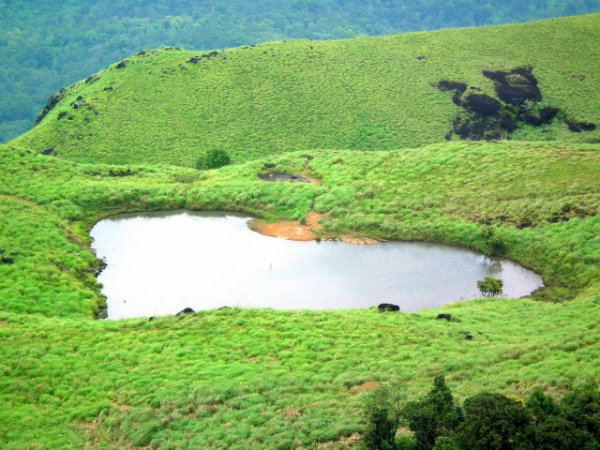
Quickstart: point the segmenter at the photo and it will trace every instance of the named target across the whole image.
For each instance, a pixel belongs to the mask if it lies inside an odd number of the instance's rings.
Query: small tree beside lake
[[[477,281],[477,286],[481,294],[485,297],[492,297],[500,295],[503,293],[503,280],[491,277],[486,277],[482,280]]]

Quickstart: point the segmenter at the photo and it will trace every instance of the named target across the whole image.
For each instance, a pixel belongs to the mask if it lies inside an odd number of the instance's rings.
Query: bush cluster
[[[413,433],[413,443],[405,449],[417,450],[571,450],[600,450],[600,393],[596,383],[591,382],[567,394],[558,403],[539,389],[531,393],[524,402],[496,393],[482,392],[466,399],[461,407],[457,406],[442,374],[434,379],[434,388],[423,399],[400,406],[391,403],[386,390],[376,390],[366,405],[367,425],[363,440],[366,447],[373,450],[396,449],[395,437],[398,426],[404,421]]]
[[[206,170],[219,168],[230,164],[230,158],[228,154],[224,150],[218,149],[210,149],[202,156],[197,160],[195,165],[197,169],[202,170]]]

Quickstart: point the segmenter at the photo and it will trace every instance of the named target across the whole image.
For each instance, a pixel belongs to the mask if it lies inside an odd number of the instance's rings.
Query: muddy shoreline
[[[302,224],[296,221],[290,221],[271,223],[260,221],[254,221],[250,224],[250,228],[254,231],[266,236],[295,241],[311,241],[316,240],[339,241],[355,245],[375,244],[381,242],[371,238],[356,236],[344,235],[334,239],[328,238],[321,238],[319,232],[322,228],[321,220],[325,215],[314,212],[310,212],[307,217],[306,224]]]

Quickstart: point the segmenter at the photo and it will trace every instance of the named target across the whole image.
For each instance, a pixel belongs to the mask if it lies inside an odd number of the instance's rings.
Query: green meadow
[[[459,110],[448,93],[430,86],[444,79],[459,81],[493,96],[494,84],[480,72],[531,66],[544,98],[540,105],[560,108],[564,116],[600,126],[599,33],[600,13],[524,24],[324,42],[288,41],[222,51],[208,58],[209,51],[154,50],[139,54],[67,89],[36,128],[0,148],[0,447],[10,449],[324,449],[361,448],[365,397],[376,383],[398,384],[406,400],[415,399],[430,389],[433,377],[445,373],[448,385],[460,400],[486,389],[521,400],[538,387],[557,398],[587,381],[600,381],[600,179],[600,130],[572,132],[560,117],[540,128],[525,123],[508,140],[481,142],[443,139]],[[420,240],[462,246],[490,254],[498,251],[543,276],[546,287],[526,299],[490,298],[447,304],[442,308],[411,313],[380,313],[375,309],[339,311],[279,311],[264,309],[204,310],[193,315],[102,321],[106,305],[94,276],[100,265],[90,249],[89,230],[99,219],[119,212],[179,209],[241,211],[266,220],[305,220],[310,210],[323,213],[322,239],[347,234],[390,240]],[[213,147],[229,152],[233,164],[214,170],[194,170],[195,161]],[[267,164],[279,171],[313,177],[321,183],[276,183],[260,180]],[[435,320],[440,312],[454,315],[451,321]]]

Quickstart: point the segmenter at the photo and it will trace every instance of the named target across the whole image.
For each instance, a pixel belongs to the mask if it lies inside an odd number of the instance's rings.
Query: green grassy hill
[[[527,24],[321,43],[296,41],[232,50],[189,64],[188,59],[208,53],[159,50],[130,58],[123,68],[114,67],[70,88],[36,128],[0,150],[0,447],[14,449],[99,449],[122,448],[191,449],[324,449],[361,448],[357,438],[364,426],[361,408],[371,382],[398,382],[409,400],[429,389],[433,376],[444,373],[453,392],[461,399],[485,389],[521,399],[537,387],[557,397],[588,380],[600,381],[600,217],[600,148],[598,130],[571,132],[564,120],[600,124],[597,41],[600,14]],[[409,314],[379,313],[374,309],[350,311],[284,311],[241,309],[201,312],[192,316],[114,321],[94,320],[106,305],[93,276],[99,265],[89,247],[89,229],[99,219],[112,213],[177,208],[242,211],[267,219],[304,219],[310,210],[327,213],[322,235],[356,234],[378,238],[435,241],[488,252],[501,241],[508,257],[541,273],[547,287],[528,299],[480,299]],[[509,70],[531,66],[544,99],[527,113],[536,114],[548,106],[562,109],[551,123],[540,127],[521,122],[509,141],[475,142],[443,139],[461,108],[451,103],[453,94],[430,86],[444,79],[479,88],[462,94],[497,96],[491,79],[482,76],[482,70]],[[215,146],[231,152],[233,165],[202,172],[190,168],[197,157]],[[309,175],[322,184],[274,183],[259,179],[268,163],[283,172]],[[440,311],[454,315],[451,322],[434,320]]]
[[[451,95],[431,86],[445,79],[464,83],[475,93],[495,95],[493,81],[483,76],[481,71],[532,67],[543,98],[539,106],[557,107],[573,120],[599,124],[597,130],[574,133],[559,119],[544,127],[527,126],[514,132],[514,140],[560,140],[570,142],[596,142],[600,139],[600,49],[600,13],[584,16],[497,27],[488,27],[325,42],[301,41],[276,42],[212,53],[171,50],[150,51],[127,59],[58,94],[61,99],[38,126],[16,141],[40,152],[50,148],[61,157],[83,162],[131,163],[164,163],[189,166],[208,148],[221,148],[230,152],[236,163],[270,153],[315,148],[382,150],[414,147],[442,141],[459,109],[451,100]],[[198,56],[198,63],[189,62]]]

